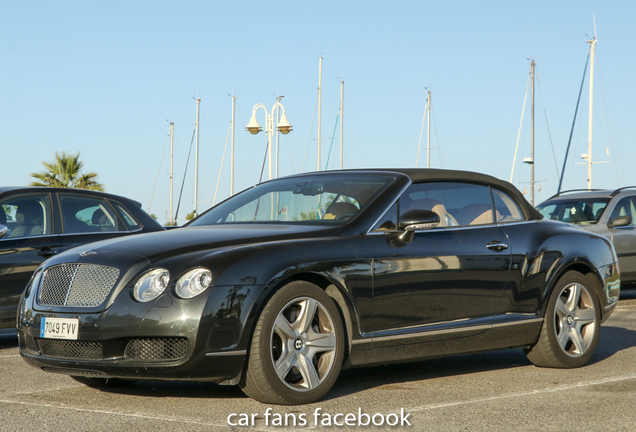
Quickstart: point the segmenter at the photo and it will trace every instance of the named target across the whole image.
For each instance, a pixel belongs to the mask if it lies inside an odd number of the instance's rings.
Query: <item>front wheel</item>
[[[273,295],[263,310],[256,324],[245,374],[240,386],[247,395],[263,403],[291,405],[315,402],[325,395],[335,382],[341,369],[344,353],[344,331],[339,311],[334,301],[320,288],[310,283],[302,281],[295,281],[285,286]]]
[[[540,367],[572,368],[582,366],[587,363],[593,354],[599,340],[601,319],[599,301],[591,281],[582,274],[575,271],[570,271],[559,280],[550,298],[540,336],[536,344],[526,351],[527,356],[531,362]]]

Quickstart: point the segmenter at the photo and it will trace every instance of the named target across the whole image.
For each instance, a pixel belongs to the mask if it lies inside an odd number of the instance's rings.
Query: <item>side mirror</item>
[[[434,228],[438,226],[440,222],[440,218],[438,214],[432,211],[428,210],[412,209],[401,215],[398,226],[399,231],[405,231],[400,234],[399,239],[405,243],[408,243],[412,241],[415,231],[420,230],[424,230]]]
[[[611,228],[619,227],[628,226],[632,224],[632,220],[631,216],[627,215],[623,216],[620,216],[612,220],[608,223],[608,227]]]
[[[0,224],[0,239],[7,233],[8,229],[8,227],[6,225]]]

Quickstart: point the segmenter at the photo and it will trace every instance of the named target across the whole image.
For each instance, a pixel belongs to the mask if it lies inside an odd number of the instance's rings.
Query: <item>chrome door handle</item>
[[[487,248],[491,250],[496,252],[500,252],[507,249],[508,245],[499,241],[494,240],[496,241],[492,241],[486,245]]]
[[[38,252],[36,252],[36,255],[41,256],[47,258],[54,255],[58,253],[56,250],[51,249],[47,247],[44,248],[43,248]]]

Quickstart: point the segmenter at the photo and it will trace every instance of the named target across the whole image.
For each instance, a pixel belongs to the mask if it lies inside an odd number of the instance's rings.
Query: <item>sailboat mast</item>
[[[535,140],[534,136],[535,128],[535,68],[536,63],[532,59],[531,66],[532,89],[531,96],[531,164],[531,200],[530,202],[532,206],[534,206],[535,200],[535,174],[534,169],[535,165],[534,163],[535,157],[534,153],[535,145]]]
[[[343,118],[344,96],[344,80],[342,80],[341,83],[341,91],[340,114],[340,168],[342,171],[343,167],[343,145],[344,147],[343,140]]]
[[[197,98],[196,123],[195,129],[196,129],[195,159],[195,172],[194,177],[195,175],[194,184],[194,210],[193,212],[195,217],[199,214],[197,213],[198,193],[198,167],[199,145],[199,111],[201,98]]]
[[[430,168],[430,135],[431,103],[431,91],[427,91],[427,109],[428,113],[427,134],[427,168]]]
[[[232,113],[231,128],[232,126],[231,135],[231,161],[230,174],[231,178],[230,187],[230,195],[233,196],[234,194],[234,161],[235,139],[235,102],[236,96],[232,96]]]
[[[592,154],[593,120],[593,96],[594,74],[595,45],[597,41],[596,36],[591,40],[587,42],[590,44],[590,85],[589,108],[589,120],[587,164],[588,167],[587,184],[588,191],[592,189],[592,167],[593,163]]]
[[[169,222],[170,226],[174,226],[173,211],[173,151],[174,145],[173,147],[174,131],[174,122],[170,122],[170,203],[169,208],[170,206],[170,211]]]
[[[318,144],[317,149],[318,147],[317,158],[317,170],[320,171],[321,169],[321,88],[322,66],[322,60],[324,59],[320,56],[319,63],[319,73],[318,96],[318,133],[317,138]]]

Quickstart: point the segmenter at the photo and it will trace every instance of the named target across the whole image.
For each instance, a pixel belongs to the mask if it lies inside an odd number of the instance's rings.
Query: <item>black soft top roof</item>
[[[501,180],[489,175],[469,171],[438,169],[418,169],[398,168],[396,169],[362,169],[358,170],[324,171],[320,174],[333,173],[358,173],[362,172],[373,173],[400,173],[409,177],[413,183],[417,183],[433,181],[462,181],[492,186],[503,191],[514,198],[520,206],[525,215],[528,220],[543,219],[543,215],[530,204],[519,190],[509,182]],[[314,173],[305,173],[308,174],[316,174]]]

